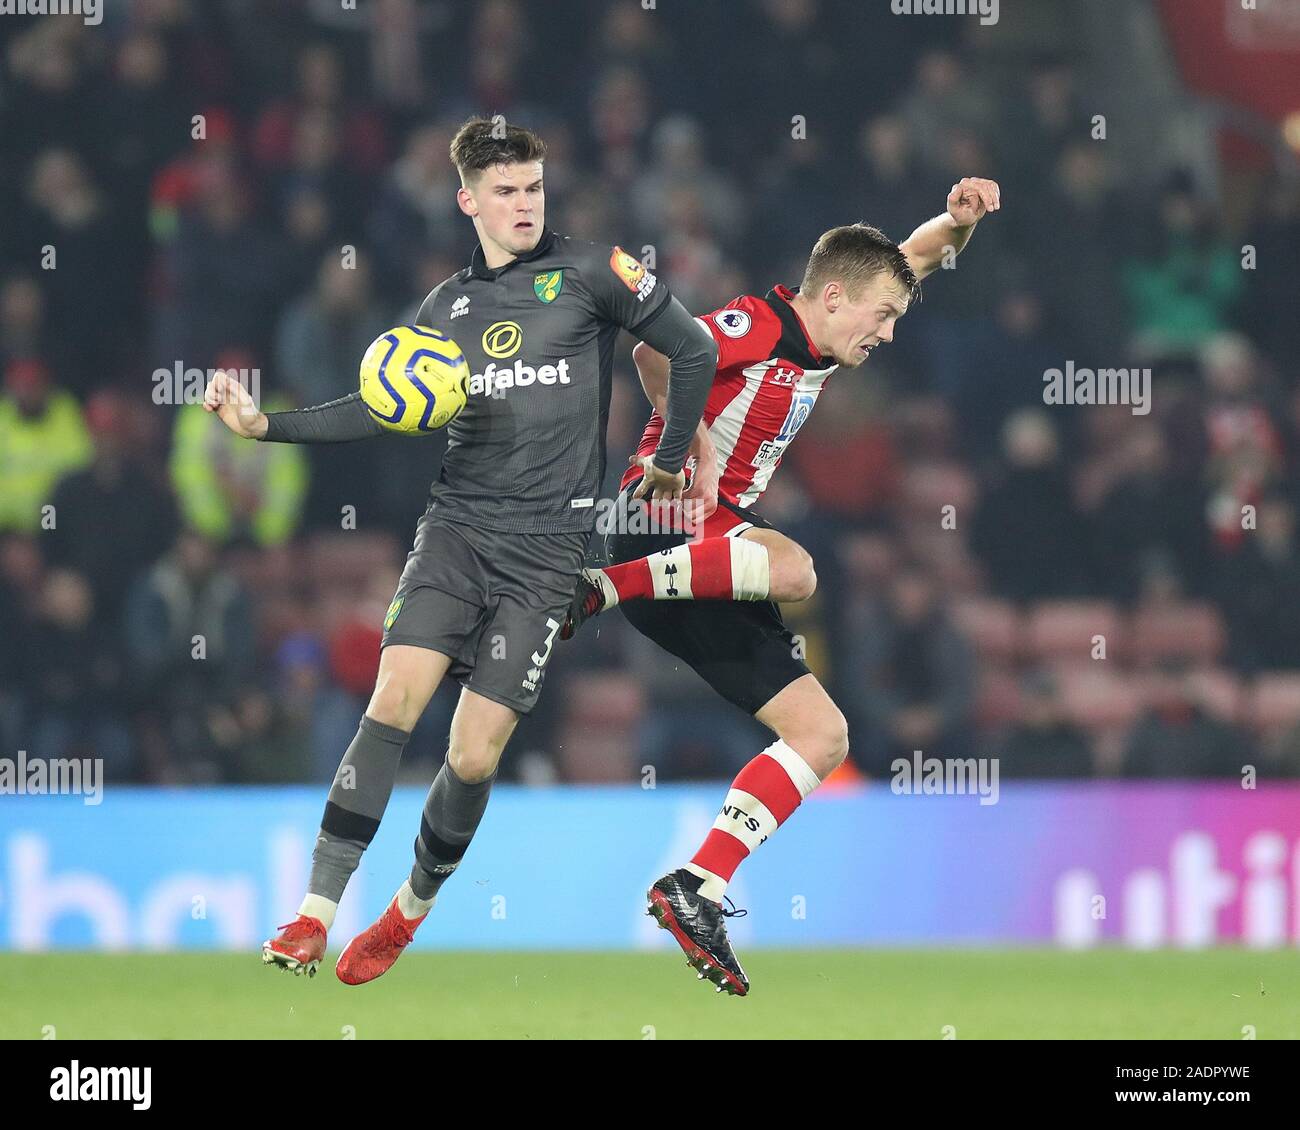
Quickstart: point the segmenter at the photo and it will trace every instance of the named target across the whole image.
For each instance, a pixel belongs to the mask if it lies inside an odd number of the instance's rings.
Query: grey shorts
[[[535,706],[556,639],[575,591],[589,537],[589,533],[526,534],[491,531],[426,516],[419,523],[415,540],[384,622],[383,645],[406,644],[430,649],[452,657],[449,676],[474,692],[526,715]]]

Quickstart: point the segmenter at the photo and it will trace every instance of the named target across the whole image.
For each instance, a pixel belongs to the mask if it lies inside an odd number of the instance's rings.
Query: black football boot
[[[655,882],[648,892],[648,913],[671,933],[686,954],[688,964],[697,969],[699,978],[708,980],[717,987],[716,991],[744,997],[749,991],[749,982],[728,940],[725,918],[745,916],[746,910],[729,910],[717,903],[702,897],[694,889],[699,880],[684,869],[678,869]]]
[[[586,620],[602,611],[605,605],[604,591],[588,569],[584,569],[580,576],[570,608],[559,634],[561,640],[571,639]]]

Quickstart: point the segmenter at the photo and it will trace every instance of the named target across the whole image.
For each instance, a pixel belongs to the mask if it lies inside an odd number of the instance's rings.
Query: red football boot
[[[264,963],[277,965],[298,975],[306,972],[309,977],[314,976],[325,953],[327,942],[327,931],[319,919],[299,914],[294,922],[280,927],[281,932],[276,938],[264,942],[262,953]]]
[[[416,919],[407,919],[400,913],[395,897],[377,921],[351,941],[340,956],[336,965],[336,974],[345,984],[358,985],[374,980],[390,969],[404,949],[413,939],[414,931],[427,916],[427,912]]]

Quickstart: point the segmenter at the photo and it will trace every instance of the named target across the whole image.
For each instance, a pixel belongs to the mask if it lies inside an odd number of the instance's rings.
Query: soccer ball
[[[367,349],[360,364],[360,396],[372,416],[386,429],[407,434],[429,433],[447,425],[461,412],[468,400],[469,368],[461,350],[453,340],[434,329],[417,326],[399,326],[379,336]]]

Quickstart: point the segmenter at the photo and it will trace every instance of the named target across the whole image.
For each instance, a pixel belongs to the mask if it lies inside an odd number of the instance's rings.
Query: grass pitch
[[[364,987],[345,987],[334,977],[332,953],[312,981],[261,965],[260,953],[0,954],[0,1039],[38,1039],[51,1024],[58,1039],[200,1038],[231,1039],[866,1038],[941,1039],[950,1025],[957,1039],[1041,1038],[1242,1039],[1244,1026],[1253,1026],[1258,1039],[1300,1039],[1300,953],[1227,949],[1199,952],[1008,950],[757,950],[742,956],[754,987],[744,1000],[716,994],[674,953],[409,952],[385,977]]]

